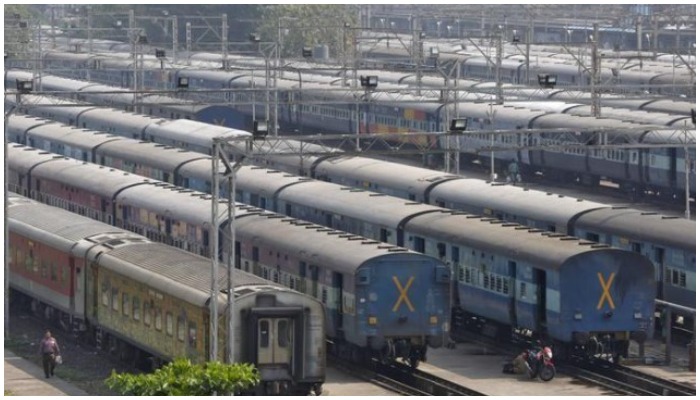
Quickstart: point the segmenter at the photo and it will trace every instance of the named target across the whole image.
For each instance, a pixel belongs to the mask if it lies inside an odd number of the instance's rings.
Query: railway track
[[[601,361],[592,363],[588,362],[574,362],[569,364],[558,366],[559,370],[583,380],[600,385],[623,394],[649,396],[696,396],[696,389],[687,385],[682,384],[647,374],[631,368]]]
[[[480,396],[484,394],[419,370],[412,370],[409,366],[396,363],[389,365],[382,365],[378,363],[373,363],[372,367],[354,363],[329,355],[327,361],[340,370],[377,385],[402,395],[415,396]]]

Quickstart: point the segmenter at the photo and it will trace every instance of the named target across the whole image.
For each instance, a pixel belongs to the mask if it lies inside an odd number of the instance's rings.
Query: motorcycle
[[[516,374],[525,374],[532,379],[534,379],[539,376],[545,382],[552,380],[556,373],[553,361],[553,355],[550,347],[546,346],[540,349],[529,349],[518,355],[513,361],[506,364],[503,368],[503,373]]]

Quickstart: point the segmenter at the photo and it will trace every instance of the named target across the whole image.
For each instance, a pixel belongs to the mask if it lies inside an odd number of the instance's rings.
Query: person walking
[[[46,378],[49,378],[54,375],[54,371],[56,364],[56,357],[60,355],[60,349],[58,343],[49,330],[47,330],[40,344],[40,352],[42,356],[42,362],[45,375]]]

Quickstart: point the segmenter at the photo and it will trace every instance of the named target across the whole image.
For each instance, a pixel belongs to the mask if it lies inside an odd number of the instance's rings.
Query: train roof
[[[35,129],[44,125],[55,123],[49,120],[27,115],[23,115],[13,114],[7,117],[9,122],[7,128],[9,132],[25,132],[29,130]]]
[[[212,148],[214,138],[250,137],[251,133],[242,130],[224,127],[186,119],[179,119],[175,120],[164,120],[156,124],[152,124],[147,126],[145,131],[147,136],[166,136],[171,140],[178,142],[185,142],[195,144],[203,147]]]
[[[81,149],[85,151],[91,150],[106,143],[124,140],[122,136],[112,134],[98,131],[87,130],[65,125],[47,120],[43,120],[46,124],[26,129],[31,137],[43,138],[69,146],[74,149]],[[15,125],[15,120],[10,123]]]
[[[593,251],[611,251],[609,246],[579,239],[559,233],[554,233],[526,227],[513,223],[502,222],[494,219],[458,213],[448,210],[438,213],[431,213],[417,216],[409,221],[406,225],[406,230],[410,232],[418,232],[425,237],[431,237],[437,240],[453,241],[457,238],[464,238],[461,245],[478,250],[509,255],[515,259],[525,261],[544,269],[557,270],[569,259],[578,255]]]
[[[99,109],[99,107],[76,101],[52,96],[42,96],[30,94],[23,94],[21,107],[29,109],[35,108],[41,110],[42,114],[53,118],[53,114],[62,116],[69,115],[74,116],[79,115],[83,112],[90,110]],[[17,105],[16,100],[14,96],[5,96],[5,104]]]
[[[18,145],[8,147],[8,163],[12,163],[13,167],[27,172],[29,166],[33,166],[36,173],[43,172],[59,181],[70,183],[70,185],[93,193],[97,193],[109,197],[123,188],[148,182],[150,179],[116,169],[80,161],[56,155],[28,147]]]
[[[158,210],[162,215],[197,226],[210,226],[212,196],[196,191],[175,186],[158,181],[155,185],[143,185],[130,187],[120,192],[115,199],[120,202],[144,210]],[[220,210],[225,210],[226,199],[219,199]],[[222,212],[218,219],[219,223],[226,221],[226,214]],[[248,212],[242,209],[236,211],[236,215],[242,215]]]
[[[103,151],[108,151],[120,159],[125,161],[129,164],[133,164],[142,168],[143,160],[147,159],[150,169],[157,168],[163,171],[176,171],[178,166],[195,159],[208,157],[206,155],[151,142],[139,142],[122,140],[108,143],[102,146]]]
[[[107,232],[115,232],[128,234],[129,232],[76,214],[53,207],[45,205],[13,193],[8,193],[8,222],[10,229],[15,230],[21,234],[28,234],[37,235],[43,238],[45,243],[55,248],[68,252],[78,242],[87,237]]]
[[[442,182],[431,191],[431,202],[440,201],[448,197],[452,202],[467,204],[471,207],[480,208],[484,210],[493,210],[504,211],[509,215],[527,216],[528,220],[539,221],[548,221],[554,223],[558,226],[566,226],[571,218],[583,212],[608,206],[604,204],[542,191],[502,184],[494,184],[476,179],[460,179]]]
[[[653,242],[676,248],[687,249],[696,248],[696,225],[695,221],[661,215],[657,213],[614,207],[610,207],[590,211],[581,215],[576,223],[579,228],[606,232],[629,240],[642,242],[649,240],[649,234],[653,232]]]
[[[460,178],[459,176],[418,167],[364,157],[339,156],[330,158],[320,162],[316,170],[316,176],[322,177],[329,172],[333,173],[337,169],[342,170],[347,181],[337,183],[354,186],[359,182],[367,182],[363,185],[369,190],[373,190],[369,182],[375,182],[379,186],[385,187],[398,186],[416,196],[416,199],[421,199],[428,188],[441,181]]]

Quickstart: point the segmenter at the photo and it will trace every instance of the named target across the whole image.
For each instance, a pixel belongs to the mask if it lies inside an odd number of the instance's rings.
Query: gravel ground
[[[62,331],[56,327],[48,326],[38,318],[14,311],[10,312],[10,323],[9,336],[5,337],[5,347],[19,356],[31,361],[41,368],[41,358],[38,347],[46,327],[50,329],[57,340],[61,349],[64,363],[56,367],[55,374],[59,377],[77,386],[92,395],[118,395],[106,387],[104,380],[111,374],[112,370],[119,372],[136,372],[133,368],[109,357],[84,343],[78,343],[72,335]]]

